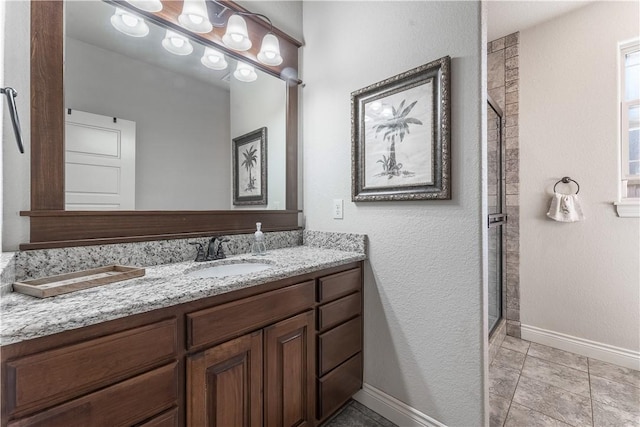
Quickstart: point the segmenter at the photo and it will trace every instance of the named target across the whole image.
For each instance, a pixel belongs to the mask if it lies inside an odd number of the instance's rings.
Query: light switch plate
[[[333,218],[336,219],[343,219],[343,199],[334,199],[333,202]]]

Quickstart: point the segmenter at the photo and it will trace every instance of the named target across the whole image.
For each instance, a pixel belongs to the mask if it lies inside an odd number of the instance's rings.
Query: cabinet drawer
[[[318,396],[317,419],[320,420],[333,413],[362,387],[362,353],[359,353],[322,378],[318,380]]]
[[[137,374],[175,358],[177,351],[177,330],[175,318],[49,351],[21,358],[7,363],[8,392],[7,401],[9,413],[14,414],[27,410],[31,411],[65,401]]]
[[[32,416],[9,423],[7,427],[82,427],[86,426],[99,427],[106,427],[132,425],[140,422],[168,408],[177,404],[178,391],[177,372],[178,364],[175,362],[72,401],[52,408]]]
[[[137,425],[137,427],[178,427],[178,411],[176,407],[172,409],[152,418],[152,419]]]
[[[337,366],[361,350],[362,344],[362,327],[361,318],[360,316],[345,323],[318,336],[319,355],[318,360],[318,375],[321,376]]]
[[[361,289],[361,268],[357,268],[323,277],[319,279],[318,298],[318,302],[326,302]]]
[[[361,313],[361,293],[357,291],[357,293],[347,296],[322,306],[318,308],[318,319],[317,326],[318,330],[323,330],[341,323],[344,321]]]
[[[308,281],[299,284],[236,301],[193,313],[187,314],[188,334],[188,344],[189,348],[217,343],[228,339],[257,329],[302,311],[312,306],[314,302],[314,281]]]

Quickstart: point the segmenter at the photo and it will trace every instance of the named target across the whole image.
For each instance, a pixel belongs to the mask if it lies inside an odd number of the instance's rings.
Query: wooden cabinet
[[[317,297],[318,304],[317,313],[317,378],[316,418],[318,422],[324,421],[337,410],[358,390],[362,387],[362,279],[362,268],[355,268],[319,278]]]
[[[362,386],[362,262],[318,271],[224,294],[2,347],[1,358],[1,427],[52,426],[86,426],[203,427],[207,426],[288,427],[316,426],[337,410]]]
[[[262,426],[262,332],[258,331],[221,344],[187,358],[187,421],[190,426],[224,427],[228,426],[247,427]]]
[[[265,396],[265,427],[280,427],[309,426],[314,424],[314,402],[313,383],[314,375],[313,332],[313,311],[309,311],[266,328],[264,334],[265,346],[264,360],[265,376],[264,384]]]

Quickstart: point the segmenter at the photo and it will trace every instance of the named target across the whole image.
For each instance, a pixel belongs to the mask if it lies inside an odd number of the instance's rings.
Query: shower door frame
[[[498,198],[496,205],[500,207],[500,213],[489,213],[487,217],[487,228],[499,228],[499,236],[497,248],[498,256],[500,260],[497,275],[499,281],[497,293],[500,297],[496,299],[499,303],[498,317],[493,325],[489,325],[489,335],[491,335],[501,322],[502,319],[506,319],[506,296],[504,288],[506,281],[505,227],[507,221],[506,206],[506,182],[505,165],[504,158],[506,150],[503,131],[504,129],[504,115],[502,110],[496,102],[487,94],[487,106],[493,110],[498,117],[497,129],[499,145],[497,152],[497,161],[499,165],[499,190],[496,195]]]

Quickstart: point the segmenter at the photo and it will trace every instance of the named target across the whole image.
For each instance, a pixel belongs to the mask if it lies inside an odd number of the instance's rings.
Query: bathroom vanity
[[[29,308],[10,307],[3,330],[2,365],[2,426],[105,426],[128,425],[155,426],[314,426],[338,410],[362,385],[362,264],[364,255],[302,246],[271,251],[264,259],[275,264],[273,269],[234,278],[199,279],[183,274],[211,263],[182,263],[149,267],[145,277],[46,300],[14,295],[34,304],[32,322],[28,318]],[[46,329],[32,326],[42,321],[39,316],[57,305],[61,313],[50,312]],[[252,261],[247,255],[222,262]],[[76,328],[79,317],[91,325]]]

